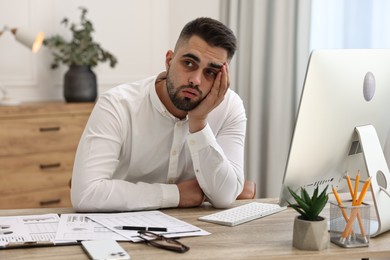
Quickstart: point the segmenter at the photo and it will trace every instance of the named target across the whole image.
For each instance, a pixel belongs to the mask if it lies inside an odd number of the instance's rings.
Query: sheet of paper
[[[57,240],[86,240],[109,239],[113,239],[119,241],[128,241],[129,239],[115,232],[96,222],[88,217],[93,216],[93,214],[62,214],[59,223],[57,231],[55,238]]]
[[[133,212],[110,214],[94,215],[90,215],[89,218],[115,232],[135,242],[142,241],[138,237],[138,231],[126,230],[121,230],[114,227],[120,226],[130,226],[153,227],[166,227],[168,232],[155,232],[168,237],[200,236],[209,235],[210,233],[195,226],[163,213],[159,211],[141,211],[139,212]]]
[[[56,214],[46,214],[42,215],[13,216],[0,217],[0,248],[4,248],[18,246],[38,244],[56,244],[55,237],[59,221],[59,216]],[[77,241],[58,241],[58,244],[63,243],[71,243]]]

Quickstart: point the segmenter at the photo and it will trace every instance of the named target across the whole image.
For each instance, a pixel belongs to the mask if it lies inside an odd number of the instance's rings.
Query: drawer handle
[[[61,163],[54,163],[52,164],[40,164],[40,169],[56,168],[59,168],[61,165]]]
[[[60,127],[40,127],[39,130],[41,132],[45,132],[54,131],[52,132],[56,131],[60,131]]]
[[[55,204],[59,204],[61,201],[61,199],[51,199],[53,200],[41,201],[39,202],[40,206],[45,206]]]

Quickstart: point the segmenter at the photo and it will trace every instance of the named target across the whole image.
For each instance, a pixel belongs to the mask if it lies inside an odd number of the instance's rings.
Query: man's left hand
[[[206,126],[207,122],[207,118],[208,114],[222,102],[230,84],[228,65],[226,62],[222,67],[216,78],[210,91],[207,95],[205,99],[194,109],[188,112],[189,122],[189,129],[190,133],[194,133],[200,131]]]

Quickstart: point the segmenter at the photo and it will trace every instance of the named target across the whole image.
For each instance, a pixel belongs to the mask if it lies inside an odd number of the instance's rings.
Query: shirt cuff
[[[209,125],[207,124],[202,130],[188,135],[187,137],[187,141],[189,148],[192,153],[198,151],[202,149],[210,146],[210,144],[214,144],[216,141],[214,134],[211,129]]]
[[[179,204],[180,196],[179,191],[177,185],[169,184],[161,184],[162,194],[161,208],[166,208],[177,207]]]

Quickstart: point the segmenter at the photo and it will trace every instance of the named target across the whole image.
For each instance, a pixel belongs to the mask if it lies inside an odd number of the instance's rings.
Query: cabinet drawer
[[[67,187],[72,173],[74,157],[74,152],[53,152],[51,153],[20,156],[0,157],[0,182],[2,186],[0,190],[0,196],[25,192],[29,192],[44,189],[48,189],[56,187]]]
[[[10,195],[4,196],[0,196],[0,208],[3,209],[30,208],[44,207],[48,208],[53,207],[57,208],[62,207],[71,207],[70,196],[70,189],[67,187],[60,188],[55,188],[38,191],[32,192],[28,192],[21,194]]]
[[[48,152],[62,150],[76,150],[78,143],[86,123],[89,117],[85,115],[75,116],[69,115],[71,116],[48,117],[42,118],[8,119],[1,122],[2,126],[0,129],[0,156],[11,155],[17,155],[41,152]]]

